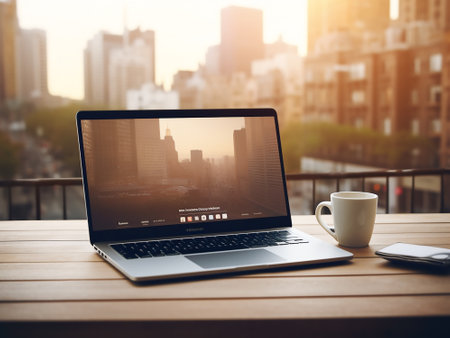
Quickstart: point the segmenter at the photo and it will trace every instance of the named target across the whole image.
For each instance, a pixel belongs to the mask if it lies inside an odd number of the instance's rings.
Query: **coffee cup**
[[[330,201],[323,201],[318,204],[315,211],[315,215],[319,224],[333,237],[338,241],[340,245],[350,247],[362,247],[367,246],[370,241],[372,234],[376,216],[378,197],[377,195],[369,192],[345,191],[331,193],[330,197]],[[322,217],[322,208],[328,208],[333,216],[334,228],[327,224]]]

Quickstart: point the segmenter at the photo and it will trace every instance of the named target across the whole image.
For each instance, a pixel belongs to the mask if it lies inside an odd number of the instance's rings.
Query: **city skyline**
[[[203,157],[206,159],[218,159],[227,156],[234,156],[233,139],[233,131],[245,127],[244,119],[236,117],[234,118],[225,118],[221,119],[213,118],[196,118],[195,120],[183,119],[160,119],[160,138],[163,139],[168,128],[176,144],[180,162],[181,161],[190,159],[190,151],[199,149],[203,151]]]
[[[130,30],[139,27],[144,30],[154,30],[156,35],[156,82],[169,88],[174,74],[181,69],[194,70],[203,63],[207,49],[220,42],[220,10],[232,5],[261,9],[263,13],[263,38],[265,43],[272,43],[281,36],[283,40],[298,47],[300,56],[306,54],[307,33],[306,28],[306,0],[294,1],[258,0],[228,0],[212,1],[198,0],[188,3],[176,0],[155,3],[143,1],[111,1],[97,0],[88,2],[70,1],[61,2],[49,0],[32,1],[28,0],[17,0],[17,13],[20,26],[26,29],[38,28],[46,31],[48,42],[48,83],[50,93],[75,99],[84,99],[83,72],[83,50],[86,46],[87,41],[100,31],[105,31],[116,34],[122,34],[125,24]],[[394,3],[391,16],[396,17],[396,0],[390,0]],[[104,14],[106,8],[108,15]]]
[[[71,1],[60,2],[48,0],[33,1],[25,0],[17,0],[17,11],[20,27],[25,28],[41,28],[47,32],[48,52],[49,90],[51,94],[64,96],[76,99],[82,99],[84,95],[83,76],[83,50],[86,46],[87,41],[100,31],[105,31],[116,34],[123,34],[124,21],[130,30],[139,27],[144,30],[154,30],[156,37],[156,81],[169,88],[174,74],[181,69],[196,70],[200,63],[204,63],[205,54],[208,48],[220,42],[220,12],[222,8],[233,5],[262,9],[264,13],[264,42],[274,42],[281,35],[286,42],[299,46],[306,38],[306,31],[302,31],[301,22],[306,23],[306,0],[296,2],[284,1],[228,0],[212,1],[198,0],[188,3],[175,0],[156,3],[141,1],[107,1],[99,0],[87,2]],[[102,11],[104,15],[97,15]]]
[[[158,224],[183,222],[179,217],[179,210],[202,207],[213,207],[231,218],[245,218],[251,214],[255,215],[276,216],[286,212],[278,144],[274,118],[267,116],[251,116],[253,117],[176,118],[170,121],[183,122],[184,132],[178,128],[175,137],[167,135],[163,138],[161,134],[164,118],[152,119],[83,120],[81,126],[85,160],[85,168],[89,185],[90,202],[93,212],[93,222],[100,228],[115,226],[142,226],[158,220]],[[209,161],[205,150],[213,144],[216,151],[210,153],[211,157],[218,158],[224,149],[231,148],[232,153],[225,161]],[[189,161],[185,161],[178,156],[180,147],[191,148]],[[218,134],[228,134],[227,141]],[[212,142],[217,138],[221,142]]]

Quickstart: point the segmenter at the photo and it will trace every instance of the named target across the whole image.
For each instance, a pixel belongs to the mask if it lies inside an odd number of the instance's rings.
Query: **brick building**
[[[372,129],[388,135],[400,132],[405,132],[431,140],[434,150],[434,160],[427,165],[446,167],[450,165],[450,101],[449,97],[450,73],[450,41],[447,22],[442,17],[449,17],[450,2],[425,2],[430,6],[420,7],[419,1],[402,0],[400,4],[400,13],[399,20],[395,22],[381,34],[375,31],[362,33],[349,30],[340,30],[329,32],[316,40],[314,52],[309,54],[305,60],[304,108],[303,121],[324,121]],[[420,20],[410,13],[418,13],[419,7],[428,14]],[[420,155],[416,164],[420,167]],[[408,15],[401,11],[408,11]]]

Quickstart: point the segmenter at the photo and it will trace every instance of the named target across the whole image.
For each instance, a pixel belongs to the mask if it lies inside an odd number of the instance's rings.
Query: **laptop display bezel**
[[[270,228],[292,227],[292,223],[288,198],[281,144],[277,115],[274,109],[268,108],[252,108],[250,109],[202,109],[188,110],[184,109],[176,110],[87,110],[79,111],[76,116],[80,156],[80,160],[87,217],[91,244],[101,242],[122,241],[138,239],[157,238],[228,232],[239,231],[249,231]],[[280,161],[283,188],[286,210],[286,216],[230,220],[185,224],[179,224],[138,228],[131,228],[107,230],[95,230],[93,224],[89,196],[89,183],[87,178],[81,124],[81,120],[92,120],[156,118],[203,118],[238,117],[263,117],[265,116],[274,117]]]

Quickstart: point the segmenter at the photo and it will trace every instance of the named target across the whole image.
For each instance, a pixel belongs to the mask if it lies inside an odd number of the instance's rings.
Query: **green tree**
[[[26,120],[28,132],[36,137],[48,142],[50,150],[55,159],[60,160],[63,164],[64,169],[69,170],[72,175],[79,176],[80,172],[79,156],[77,138],[77,134],[75,118],[77,111],[82,108],[77,105],[74,104],[66,106],[50,109],[41,109],[30,115]]]
[[[0,178],[5,179],[12,179],[18,169],[19,165],[20,146],[11,141],[7,134],[0,132]]]
[[[430,140],[403,132],[388,136],[372,130],[361,128],[355,128],[350,126],[319,122],[312,123],[293,123],[286,126],[282,131],[281,136],[286,172],[298,172],[300,168],[300,159],[305,156],[313,157],[351,163],[394,169],[416,167],[430,167],[434,165],[437,154]]]

